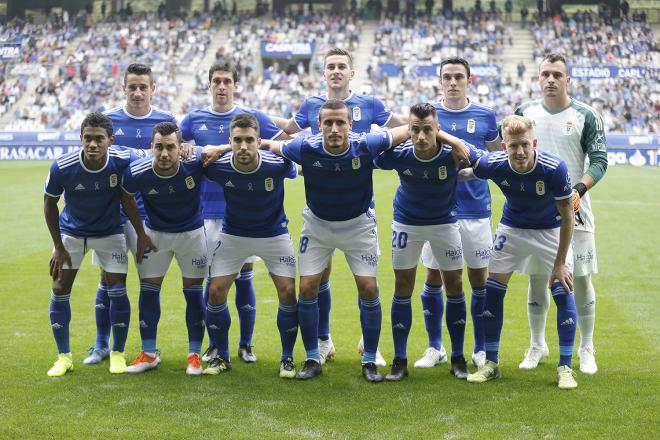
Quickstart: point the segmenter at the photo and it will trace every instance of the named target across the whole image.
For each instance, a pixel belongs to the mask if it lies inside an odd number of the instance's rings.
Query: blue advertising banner
[[[638,135],[616,134],[610,134],[606,136],[608,149],[608,165],[660,166],[660,136],[656,135]]]
[[[639,66],[629,66],[625,67],[613,66],[572,66],[569,70],[569,76],[577,78],[604,79],[612,78],[625,79],[642,79],[646,78],[647,73],[654,77],[658,75],[658,69]]]
[[[262,57],[269,58],[311,58],[315,52],[316,46],[316,41],[284,42],[274,42],[262,40],[261,43],[261,53]]]
[[[54,131],[32,132],[18,132],[0,131],[0,160],[52,160],[66,153],[72,152],[80,149],[80,134],[76,131]]]
[[[21,43],[5,43],[0,46],[0,61],[7,61],[15,59],[20,57],[21,51]]]
[[[475,76],[490,77],[495,77],[500,75],[501,71],[501,65],[492,63],[490,64],[474,64],[470,66],[471,71],[471,75]],[[440,76],[440,64],[421,64],[414,67],[414,72],[416,76]],[[380,75],[395,76],[399,75],[401,70],[398,65],[390,63],[379,64],[379,71]]]

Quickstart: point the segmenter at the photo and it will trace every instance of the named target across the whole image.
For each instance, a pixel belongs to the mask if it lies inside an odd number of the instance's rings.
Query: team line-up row
[[[502,302],[510,275],[517,270],[530,274],[530,280],[543,282],[542,297],[547,297],[546,284],[552,279],[552,296],[557,305],[560,354],[558,381],[560,388],[577,387],[570,365],[578,316],[573,295],[573,259],[571,241],[575,221],[592,239],[583,246],[593,246],[593,222],[586,192],[602,175],[606,168],[583,174],[593,178],[585,183],[581,170],[572,186],[573,162],[535,148],[539,119],[514,115],[502,121],[502,150],[485,154],[484,149],[501,143],[491,110],[469,103],[451,119],[450,96],[465,98],[470,66],[463,59],[450,59],[442,68],[442,81],[452,83],[443,103],[413,105],[407,124],[374,134],[358,133],[360,122],[378,123],[376,99],[359,95],[361,102],[351,108],[352,97],[343,69],[352,72],[351,55],[335,49],[326,56],[327,96],[310,98],[291,121],[276,121],[289,133],[292,124],[300,130],[299,114],[316,117],[313,135],[284,142],[273,140],[283,134],[264,113],[234,106],[231,98],[238,78],[230,63],[215,63],[208,73],[213,106],[190,113],[178,126],[171,121],[151,122],[151,157],[144,157],[144,151],[112,146],[117,143],[141,147],[144,120],[129,112],[131,100],[148,102],[148,116],[154,115],[148,99],[154,84],[147,66],[131,65],[125,77],[127,106],[104,115],[91,113],[81,125],[82,152],[59,157],[52,166],[46,188],[45,213],[55,248],[52,260],[51,322],[60,356],[48,375],[61,376],[72,368],[68,331],[70,316],[69,295],[80,262],[88,249],[94,249],[94,260],[103,270],[97,298],[97,343],[85,363],[97,363],[109,354],[111,373],[142,372],[157,366],[156,331],[160,314],[159,291],[172,257],[176,257],[182,271],[189,342],[188,374],[217,374],[231,369],[228,345],[229,314],[226,296],[236,277],[241,336],[239,355],[244,361],[257,361],[250,348],[255,309],[250,302],[252,256],[264,259],[280,297],[277,320],[282,342],[280,377],[308,379],[321,374],[321,365],[335,353],[329,331],[329,300],[323,305],[332,251],[342,249],[356,281],[359,296],[363,377],[372,383],[384,380],[376,365],[384,363],[378,351],[382,314],[376,279],[378,252],[372,178],[373,168],[397,170],[401,181],[394,200],[392,243],[395,290],[392,305],[392,332],[396,354],[387,380],[400,380],[407,376],[406,342],[412,319],[411,299],[417,263],[422,253],[429,272],[422,299],[430,346],[415,366],[432,366],[447,359],[441,340],[442,283],[447,293],[446,318],[452,345],[451,371],[457,378],[479,383],[499,377],[498,352],[503,316]],[[283,179],[295,177],[299,168],[303,171],[306,197],[298,260],[300,276],[299,297],[295,290],[296,261],[283,207]],[[142,351],[129,367],[123,355],[131,309],[126,292],[127,244],[136,257],[141,282],[139,315]],[[475,332],[475,348],[472,359],[478,370],[470,375],[463,353],[466,310],[461,279],[464,254],[472,287],[471,309]],[[605,151],[602,123],[594,112],[588,120],[595,128],[566,125],[562,136],[576,135],[589,145],[582,154],[597,158]],[[507,199],[494,241],[490,229],[490,196],[484,179],[490,178],[501,188]],[[556,91],[567,68],[562,57],[545,59],[549,92]],[[543,335],[542,344],[530,347],[520,368],[533,368],[547,352]],[[296,373],[292,355],[299,328],[307,356],[302,369]],[[202,369],[199,358],[205,326],[209,333],[208,368]],[[195,148],[181,161],[182,139],[199,145],[230,144],[219,147]],[[331,99],[330,91],[345,87],[348,99]],[[123,229],[119,209],[120,197],[129,221]],[[61,216],[56,204],[61,194],[67,200]],[[569,98],[567,109],[586,112]],[[247,291],[245,304],[239,304],[239,287]],[[576,276],[595,270],[595,259]],[[210,275],[206,295],[202,290],[203,279]],[[113,350],[108,350],[110,327],[113,334]],[[388,124],[396,116],[389,114],[379,125]],[[122,142],[127,135],[136,135],[132,142]],[[456,163],[463,165],[461,183]],[[219,102],[231,107],[223,113]]]

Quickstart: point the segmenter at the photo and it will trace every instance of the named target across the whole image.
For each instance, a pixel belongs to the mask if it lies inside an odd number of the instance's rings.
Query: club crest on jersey
[[[438,168],[438,176],[440,180],[445,180],[447,177],[447,170],[446,166],[442,166]]]
[[[274,187],[274,182],[272,178],[267,178],[264,180],[265,190],[268,191],[273,191]]]
[[[359,106],[354,106],[352,112],[353,110],[353,115],[352,119],[355,121],[360,121],[361,119],[361,110]]]
[[[536,194],[539,195],[544,195],[545,193],[545,185],[543,181],[537,181],[535,186],[536,188]]]
[[[564,134],[566,135],[570,135],[572,133],[573,123],[572,121],[567,121],[565,126],[565,130]]]
[[[476,127],[476,121],[473,119],[468,119],[467,122],[467,126],[466,131],[469,133],[475,133]]]
[[[358,157],[356,157],[352,159],[352,169],[356,170],[360,168],[361,163],[360,162],[360,158]]]
[[[109,183],[112,188],[116,187],[118,182],[118,178],[117,174],[111,174],[109,177]]]
[[[189,189],[193,189],[195,186],[195,182],[193,176],[188,176],[185,180],[186,187]]]

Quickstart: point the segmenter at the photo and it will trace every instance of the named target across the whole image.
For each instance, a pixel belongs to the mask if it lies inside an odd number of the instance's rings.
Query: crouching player
[[[486,363],[475,373],[468,376],[468,382],[482,382],[499,378],[501,374],[498,365],[498,353],[503,320],[503,301],[511,274],[516,270],[532,275],[544,273],[550,275],[552,296],[557,307],[557,326],[560,356],[557,372],[559,389],[577,388],[571,365],[576,327],[576,309],[572,291],[573,285],[571,240],[574,226],[574,216],[572,204],[572,189],[566,163],[550,153],[537,150],[531,119],[514,115],[506,118],[502,123],[503,151],[491,153],[481,158],[474,166],[474,175],[479,178],[492,180],[500,187],[506,198],[502,218],[494,237],[492,258],[490,262],[486,304],[484,311],[486,344]]]
[[[163,122],[155,125],[152,134],[152,146],[153,158],[145,158],[134,163],[124,172],[122,187],[126,198],[138,192],[142,195],[147,216],[145,221],[147,232],[155,245],[146,252],[138,266],[140,281],[139,321],[142,346],[141,352],[126,371],[130,373],[140,373],[156,367],[161,362],[156,344],[157,328],[160,316],[160,302],[159,298],[162,282],[173,257],[177,259],[182,274],[183,290],[187,305],[185,314],[188,331],[189,346],[186,373],[190,375],[201,375],[202,371],[199,357],[204,331],[204,319],[202,283],[207,271],[206,241],[200,210],[200,184],[203,174],[200,150],[195,150],[188,161],[180,161],[181,133],[175,123]]]
[[[391,312],[392,331],[395,353],[390,373],[386,376],[386,380],[397,381],[407,376],[407,341],[412,322],[411,296],[414,288],[417,266],[425,241],[429,242],[440,267],[449,302],[453,300],[460,301],[463,306],[447,310],[447,322],[452,344],[451,373],[458,379],[467,379],[468,372],[463,353],[466,313],[462,283],[462,272],[463,262],[461,238],[456,216],[456,192],[457,174],[451,147],[436,142],[439,125],[435,108],[429,103],[419,103],[410,108],[409,133],[411,139],[400,145],[381,154],[374,162],[377,167],[383,169],[394,169],[398,172],[401,182],[394,199],[394,219],[392,223],[392,260],[395,276],[395,289]],[[477,160],[482,154],[470,145],[469,158],[471,163]],[[454,142],[461,146],[463,142],[456,138]]]
[[[230,126],[231,153],[226,153],[207,167],[206,174],[209,179],[218,183],[223,189],[226,202],[225,218],[219,238],[214,249],[209,249],[211,264],[211,278],[206,318],[208,330],[217,347],[217,353],[203,373],[214,375],[231,370],[228,337],[231,320],[227,304],[227,295],[245,260],[252,255],[259,256],[265,262],[277,291],[279,302],[277,322],[282,344],[282,352],[279,376],[283,378],[294,378],[296,374],[293,361],[293,351],[297,333],[298,323],[295,284],[295,260],[292,241],[287,228],[288,220],[284,211],[284,178],[296,178],[297,168],[294,163],[271,152],[258,150],[261,142],[259,125],[256,118],[249,114],[238,114],[232,120]]]
[[[73,369],[69,340],[69,326],[71,315],[69,299],[72,286],[81,263],[87,251],[92,249],[96,252],[99,264],[104,271],[104,280],[107,286],[110,300],[110,319],[113,336],[113,346],[110,355],[110,373],[124,373],[126,369],[124,350],[130,319],[130,305],[126,290],[127,256],[126,243],[119,217],[120,190],[119,185],[122,174],[132,161],[140,157],[129,150],[111,145],[114,140],[112,120],[100,113],[90,113],[81,124],[82,151],[61,156],[53,163],[45,186],[44,207],[45,218],[55,248],[50,263],[50,274],[53,278],[50,306],[50,320],[59,354],[58,359],[48,372],[48,376],[62,376]],[[135,202],[130,206],[124,207],[136,231],[138,248],[144,250],[150,243],[140,222]],[[61,216],[57,203],[63,194],[66,200]]]

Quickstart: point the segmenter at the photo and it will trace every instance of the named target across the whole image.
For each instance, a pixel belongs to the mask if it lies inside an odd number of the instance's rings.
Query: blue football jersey
[[[445,145],[433,158],[426,160],[416,157],[412,140],[408,139],[405,143],[387,151],[376,158],[375,163],[376,167],[387,170],[396,170],[400,178],[400,185],[396,192],[393,203],[393,219],[401,224],[421,226],[452,223],[456,222],[456,195],[457,171],[451,154],[452,150],[450,146]],[[474,162],[482,155],[481,151],[466,143],[470,151],[470,163]]]
[[[482,150],[487,151],[485,143],[496,140],[498,135],[495,112],[488,107],[469,101],[465,108],[458,110],[449,109],[441,102],[434,105],[440,123],[443,130],[469,143]],[[491,216],[491,197],[487,182],[479,180],[470,180],[466,181],[459,181],[456,189],[457,201],[457,219],[470,219],[487,218]]]
[[[572,197],[572,187],[566,164],[558,157],[540,150],[536,150],[535,164],[529,172],[522,174],[517,172],[510,166],[507,154],[503,151],[491,152],[479,159],[474,168],[474,174],[480,179],[491,179],[502,191],[506,198],[501,223],[513,227],[527,229],[546,229],[560,227],[561,219],[555,201]]]
[[[189,160],[179,162],[179,167],[175,175],[169,176],[159,176],[153,168],[153,158],[149,157],[136,161],[124,171],[122,185],[125,191],[131,194],[141,191],[147,215],[146,225],[153,230],[171,233],[183,232],[193,230],[203,226],[201,211],[200,185],[203,179],[203,168],[201,160],[201,149],[196,149]]]
[[[147,115],[141,116],[137,116],[131,115],[123,106],[114,108],[104,112],[112,121],[115,139],[114,144],[130,147],[137,149],[150,150],[153,127],[157,124],[163,122],[170,122],[177,123],[176,118],[170,113],[153,106]],[[138,192],[135,196],[136,202],[142,219],[146,219],[146,214],[141,196]],[[127,219],[121,207],[121,219],[123,224]]]
[[[125,107],[117,107],[104,112],[112,120],[116,145],[121,145],[139,149],[151,149],[151,144],[152,130],[155,125],[162,122],[170,122],[177,123],[176,118],[170,113],[154,107],[145,116],[136,116],[132,115],[126,111]]]
[[[322,135],[316,135],[305,138],[300,137],[284,143],[282,149],[282,156],[302,166],[304,178],[307,205],[317,217],[330,221],[342,221],[355,218],[367,212],[372,202],[373,194],[372,176],[374,167],[373,160],[380,154],[391,147],[391,135],[389,131],[376,134],[360,134],[349,132],[349,147],[344,153],[337,155],[331,154],[324,148]]]
[[[380,126],[384,126],[390,121],[392,114],[377,97],[352,93],[343,101],[349,106],[351,113],[353,122],[352,131],[359,133],[369,133],[373,124]],[[314,135],[319,133],[318,118],[321,107],[328,99],[326,94],[308,98],[304,101],[299,110],[293,118],[301,130],[305,129],[309,127]]]
[[[261,111],[236,106],[226,113],[214,112],[210,106],[195,110],[184,117],[180,126],[184,142],[194,140],[197,146],[229,144],[230,123],[235,115],[247,113],[256,117],[260,128],[259,136],[263,139],[275,139],[283,132],[274,123],[270,117]],[[222,187],[215,182],[205,180],[202,186],[202,206],[204,219],[222,219],[225,214],[225,202]]]
[[[122,175],[132,161],[139,159],[144,153],[120,147],[112,146],[108,150],[107,162],[103,168],[95,171],[87,169],[83,162],[83,151],[63,155],[54,161],[51,167],[45,187],[45,194],[54,197],[64,195],[65,205],[59,217],[60,232],[66,235],[78,237],[98,237],[122,233],[119,208],[120,204],[120,185]]]
[[[274,237],[288,232],[287,226],[288,220],[284,211],[284,178],[295,178],[297,174],[297,166],[289,160],[267,151],[259,151],[259,164],[253,172],[242,172],[234,166],[232,153],[226,153],[215,162],[209,165],[205,171],[207,177],[214,182],[220,184],[223,189],[226,202],[226,209],[223,224],[223,231],[228,234],[247,237]]]

